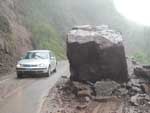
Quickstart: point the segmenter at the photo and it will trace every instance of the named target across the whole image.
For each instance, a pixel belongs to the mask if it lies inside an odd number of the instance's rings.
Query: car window
[[[46,52],[29,52],[25,55],[24,59],[48,59],[49,58],[49,54]]]

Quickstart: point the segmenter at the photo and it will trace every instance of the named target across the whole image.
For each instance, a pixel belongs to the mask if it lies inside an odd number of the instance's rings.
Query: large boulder
[[[119,32],[114,32],[116,31],[111,30],[106,26],[97,26],[95,27],[88,25],[84,26],[79,26],[75,27],[68,33],[67,44],[67,55],[70,63],[71,79],[71,80],[84,81],[89,81],[94,82],[105,79],[110,79],[119,82],[127,82],[128,78],[127,66],[124,48],[122,41],[122,37]]]

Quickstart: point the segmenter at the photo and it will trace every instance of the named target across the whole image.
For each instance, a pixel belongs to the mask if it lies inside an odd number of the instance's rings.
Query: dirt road
[[[11,77],[7,77],[7,79],[4,79],[0,81],[0,113],[36,113],[40,112],[40,109],[44,100],[48,93],[49,89],[53,87],[57,81],[62,76],[68,76],[69,74],[68,68],[68,64],[66,61],[58,62],[57,73],[51,74],[53,75],[47,78],[33,78],[17,79],[15,73],[13,73],[13,77],[11,74]]]

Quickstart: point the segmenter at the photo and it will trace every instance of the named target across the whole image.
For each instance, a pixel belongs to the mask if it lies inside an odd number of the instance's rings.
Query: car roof
[[[30,50],[32,51],[27,51],[30,52],[52,52],[49,50]]]

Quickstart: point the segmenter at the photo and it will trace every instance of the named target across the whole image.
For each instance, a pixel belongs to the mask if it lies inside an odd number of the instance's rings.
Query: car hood
[[[23,59],[21,60],[17,63],[22,64],[28,64],[33,65],[44,64],[48,64],[48,59]]]

